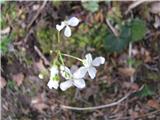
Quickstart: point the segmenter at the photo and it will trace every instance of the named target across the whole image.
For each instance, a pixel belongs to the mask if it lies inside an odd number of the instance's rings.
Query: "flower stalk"
[[[57,55],[51,67],[50,72],[50,79],[47,85],[50,89],[55,88],[53,89],[58,89],[59,86],[61,90],[64,91],[73,86],[77,87],[78,89],[82,89],[86,87],[85,78],[86,74],[88,73],[92,80],[93,79],[96,77],[96,71],[97,73],[96,67],[101,66],[99,65],[104,64],[105,60],[105,58],[100,56],[101,57],[97,57],[93,60],[92,61],[92,56],[90,53],[85,55],[85,59],[83,59],[67,54],[62,53],[60,49],[59,49],[55,51]],[[63,21],[60,25],[56,25],[56,29],[58,30],[57,36],[58,48],[60,48],[61,39],[60,38],[60,32],[63,28],[64,30],[64,34],[66,37],[70,37],[71,35],[71,28],[69,27],[74,27],[78,25],[79,21],[79,19],[75,17],[73,17],[67,21]],[[70,70],[67,66],[66,67],[64,61],[63,56],[75,59],[81,62],[83,66],[82,66],[74,71]],[[60,79],[62,77],[66,80],[62,82],[61,83]]]

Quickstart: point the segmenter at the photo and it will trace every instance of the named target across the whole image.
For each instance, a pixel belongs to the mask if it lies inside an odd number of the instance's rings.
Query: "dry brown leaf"
[[[132,119],[136,119],[138,116],[138,112],[131,110],[129,110],[129,113]]]
[[[47,71],[44,65],[42,60],[40,60],[40,61],[35,63],[36,68],[38,68],[38,71],[42,72],[46,72]]]
[[[32,106],[40,112],[43,112],[44,109],[48,108],[48,105],[44,103],[37,103]]]
[[[150,11],[155,14],[159,14],[160,16],[160,2],[154,2],[151,6],[151,7]]]
[[[147,105],[151,107],[156,109],[160,109],[160,105],[157,100],[152,100],[154,99],[150,100],[147,102]]]
[[[23,73],[20,73],[13,75],[12,78],[16,83],[19,87],[22,83],[24,79],[24,74]]]
[[[124,82],[123,85],[124,87],[129,89],[136,90],[136,91],[139,90],[139,85],[135,83],[128,82]]]
[[[97,15],[96,13],[94,17],[95,21],[99,22],[103,22],[104,18],[103,13],[102,15],[102,11],[98,12]]]
[[[147,51],[145,51],[144,54],[144,62],[146,63],[152,61],[152,59],[149,52]]]
[[[1,76],[0,77],[0,87],[3,88],[5,87],[7,83],[5,79]]]
[[[120,68],[118,69],[120,73],[121,74],[127,77],[133,76],[135,72],[135,69],[133,68]]]
[[[36,109],[40,112],[43,112],[43,110],[49,107],[45,102],[46,102],[46,98],[44,93],[41,94],[32,99],[31,103],[32,107]]]

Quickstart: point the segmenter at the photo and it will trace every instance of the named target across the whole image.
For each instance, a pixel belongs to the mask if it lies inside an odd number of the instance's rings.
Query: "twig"
[[[27,28],[28,30],[37,18],[45,6],[47,2],[47,0],[44,0],[44,1],[41,7],[38,9],[36,14],[28,25]]]
[[[130,42],[129,45],[129,53],[128,57],[131,61],[132,57],[132,42]],[[134,80],[133,74],[130,78],[130,80],[133,84]],[[132,64],[130,62],[129,64],[129,68],[132,68]]]
[[[42,59],[44,61],[45,65],[49,65],[50,64],[48,60],[46,59],[37,46],[34,46],[34,48],[35,50]]]
[[[129,49],[128,58],[131,59],[132,57],[132,43],[130,41],[129,45]],[[132,66],[132,64],[129,64],[129,68],[133,67]]]
[[[149,70],[157,72],[160,70],[158,68],[154,68],[148,65],[149,64],[144,64],[145,67]]]
[[[26,43],[28,39],[28,37],[29,37],[32,32],[33,34],[33,31],[34,30],[30,29],[24,39],[24,43]]]
[[[130,93],[126,95],[122,98],[115,102],[108,104],[98,106],[92,107],[83,107],[85,108],[79,107],[75,107],[69,106],[61,105],[61,108],[65,109],[76,110],[80,111],[83,110],[95,110],[104,108],[111,107],[117,105],[126,99],[132,94]]]
[[[135,1],[130,5],[125,13],[126,15],[133,9],[141,4],[147,0],[138,0],[136,1]]]
[[[4,29],[0,31],[0,35],[2,36],[10,33],[11,29],[11,27],[9,26]]]
[[[75,107],[63,105],[61,105],[59,106],[63,109],[75,110],[79,111],[88,110],[95,110],[99,109],[106,108],[118,105],[119,104],[125,100],[131,95],[142,90],[144,87],[144,85],[143,85],[136,91],[134,91],[129,93],[117,101],[112,103],[98,106],[90,107],[83,107],[85,108],[79,107]]]
[[[118,31],[113,27],[108,19],[106,19],[106,22],[108,26],[116,37],[120,36],[119,35]]]
[[[30,29],[31,26],[37,18],[45,6],[47,2],[47,0],[44,0],[43,4],[42,5],[38,10],[36,14],[28,25],[27,28],[28,32],[24,39],[24,43],[26,43],[29,36],[33,31],[34,30]],[[21,43],[20,42],[20,44],[21,44]]]

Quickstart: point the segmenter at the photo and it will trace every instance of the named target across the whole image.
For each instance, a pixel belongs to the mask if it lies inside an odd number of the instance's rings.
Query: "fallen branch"
[[[130,5],[125,13],[126,14],[128,14],[131,10],[135,8],[144,2],[148,1],[146,0],[138,0],[136,1],[135,1]]]
[[[80,111],[83,110],[95,110],[109,107],[115,106],[119,104],[126,99],[132,94],[130,93],[126,95],[122,98],[115,102],[108,104],[98,106],[92,107],[83,107],[85,108],[79,107],[75,107],[69,106],[61,105],[61,108],[65,109],[76,110]]]
[[[45,65],[49,65],[50,63],[49,62],[42,53],[37,46],[34,46],[34,48],[35,50],[44,62]]]
[[[4,29],[0,31],[0,35],[2,36],[10,33],[11,29],[11,27],[9,26]]]
[[[27,28],[28,30],[37,18],[45,6],[47,2],[47,0],[44,0],[44,1],[41,7],[38,9],[36,14],[28,25]]]
[[[120,36],[119,35],[118,31],[113,27],[108,19],[106,19],[106,22],[108,26],[116,37]]]
[[[128,57],[131,61],[132,57],[132,42],[130,42],[129,45],[129,53]],[[134,75],[130,76],[130,82],[133,83],[134,81],[134,76],[132,76]],[[129,62],[129,68],[133,69],[132,68],[132,63]]]
[[[88,110],[95,110],[99,109],[106,108],[118,105],[119,104],[125,100],[131,95],[142,90],[144,86],[143,84],[137,91],[134,91],[129,93],[117,101],[112,103],[98,106],[90,107],[82,107],[84,108],[80,107],[75,107],[63,105],[61,105],[59,106],[63,109],[75,110],[79,111]]]

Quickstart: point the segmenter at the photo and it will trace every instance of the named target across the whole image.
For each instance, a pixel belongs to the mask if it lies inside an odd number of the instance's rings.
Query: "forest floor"
[[[99,9],[91,12],[80,2],[47,1],[35,2],[2,2],[1,5],[1,33],[5,34],[4,41],[1,45],[1,108],[2,120],[160,120],[160,9],[160,3],[158,2],[149,3],[145,2],[135,6],[134,2],[105,2],[103,1],[98,3]],[[60,46],[62,51],[65,53],[72,54],[83,57],[86,53],[90,52],[97,56],[104,56],[106,59],[106,63],[99,68],[95,79],[93,80],[88,79],[86,88],[79,90],[73,87],[65,91],[50,89],[48,88],[47,84],[49,80],[49,68],[52,61],[53,57],[50,53],[50,50],[57,47],[56,42],[56,32],[55,25],[72,16],[76,16],[81,19],[81,24],[85,23],[85,26],[79,25],[77,29],[74,29],[75,36],[69,40],[64,39],[64,43]],[[147,32],[141,41],[135,42],[132,46],[133,57],[134,61],[132,69],[128,68],[127,60],[128,58],[128,48],[126,48],[120,52],[109,53],[104,49],[102,37],[97,36],[103,36],[107,30],[108,31],[112,32],[105,22],[107,14],[113,14],[116,9],[115,16],[120,14],[123,17],[119,17],[113,19],[122,22],[127,19],[140,18],[145,21],[147,28]],[[65,106],[80,107],[92,107],[102,105],[110,104],[119,100],[129,94],[125,99],[112,106],[100,109],[82,110],[71,110],[63,107]],[[71,60],[65,59],[66,63],[73,68],[72,63],[79,65],[79,63]],[[78,35],[78,29],[82,29],[79,33],[84,32],[92,37],[86,37],[82,34]],[[44,73],[44,78],[40,79],[39,74]],[[96,8],[97,3],[91,7]],[[135,82],[130,82],[132,77]],[[130,12],[126,13],[127,9]],[[96,34],[97,31],[101,33]]]

